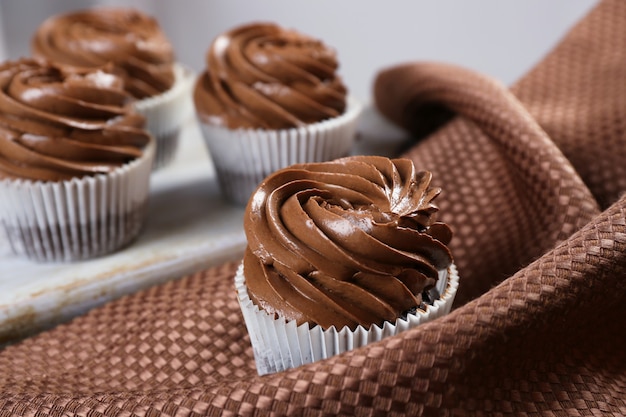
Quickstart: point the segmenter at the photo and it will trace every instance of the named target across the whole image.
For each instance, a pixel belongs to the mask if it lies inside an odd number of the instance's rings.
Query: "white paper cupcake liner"
[[[56,182],[48,182],[7,179],[0,181],[0,221],[14,253],[38,261],[72,261],[91,258],[112,252],[131,242],[138,234],[142,225],[149,192],[149,183],[155,148],[152,140],[141,157],[115,170],[111,173]]]
[[[176,63],[174,69],[175,80],[173,86],[162,94],[135,102],[135,109],[146,118],[146,129],[156,138],[156,150],[153,170],[159,169],[170,163],[174,157],[178,146],[180,132],[185,122],[193,116],[193,105],[191,97],[191,91],[195,77],[192,71]]]
[[[448,271],[441,271],[436,287],[436,292],[440,296],[431,304],[426,304],[424,309],[419,309],[413,314],[408,314],[406,318],[398,318],[395,323],[385,322],[383,326],[372,325],[369,330],[359,325],[354,331],[346,327],[338,330],[334,327],[324,330],[318,325],[310,329],[308,322],[298,326],[295,320],[288,321],[281,317],[277,318],[256,306],[249,297],[241,263],[235,277],[235,283],[239,302],[251,341],[258,373],[262,375],[278,372],[331,357],[336,355],[400,333],[447,314],[450,312],[459,284],[459,277],[455,264],[451,265]]]
[[[348,105],[344,114],[335,118],[312,124],[305,127],[279,130],[245,129],[230,129],[210,125],[199,121],[204,138],[216,170],[222,191],[228,199],[239,205],[245,205],[252,193],[264,178],[275,171],[297,163],[320,162],[331,160],[349,155],[354,142],[357,122],[361,109],[360,103],[352,98],[348,98]]]

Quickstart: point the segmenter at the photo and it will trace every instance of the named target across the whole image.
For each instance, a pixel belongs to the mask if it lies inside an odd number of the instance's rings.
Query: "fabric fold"
[[[408,151],[406,155],[415,161],[418,168],[432,171],[438,186],[445,190],[439,200],[443,221],[450,224],[456,235],[450,247],[459,263],[459,270],[469,272],[459,293],[461,303],[477,296],[493,285],[492,276],[506,277],[567,238],[599,213],[599,208],[592,194],[567,159],[512,93],[495,80],[469,70],[443,63],[410,63],[385,70],[378,74],[374,86],[374,97],[383,113],[419,130],[420,110],[435,105],[457,115],[455,119]],[[410,118],[409,109],[414,112],[412,125],[397,116]]]

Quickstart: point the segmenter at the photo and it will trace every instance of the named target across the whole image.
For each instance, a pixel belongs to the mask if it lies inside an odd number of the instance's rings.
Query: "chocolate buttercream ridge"
[[[263,308],[282,317],[295,319],[299,323],[319,324],[325,328],[336,325],[349,327],[379,325],[399,317],[408,310],[419,307],[422,292],[436,283],[439,270],[447,270],[453,260],[446,245],[427,233],[437,209],[432,200],[438,196],[440,190],[429,186],[431,174],[413,169],[411,161],[361,156],[320,163],[300,164],[277,171],[262,182],[248,204],[244,222],[249,245],[243,266],[251,297]],[[316,309],[337,310],[323,301],[328,299],[348,310],[354,319],[339,314],[335,324],[324,313],[324,324],[306,306],[306,312],[296,303],[271,301],[290,300],[289,279],[296,276],[300,287],[307,280],[306,298],[316,300]],[[435,234],[447,237],[444,225],[439,224]],[[280,284],[269,289],[268,277]],[[421,222],[411,221],[416,212],[423,218]]]

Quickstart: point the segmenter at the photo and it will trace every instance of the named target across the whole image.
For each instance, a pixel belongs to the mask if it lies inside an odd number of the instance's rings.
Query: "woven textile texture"
[[[413,132],[417,140],[406,154],[421,168],[432,170],[436,184],[445,190],[438,199],[442,220],[449,222],[455,232],[452,248],[461,278],[456,307],[449,315],[380,342],[320,362],[259,378],[231,280],[237,264],[229,263],[117,300],[56,328],[0,351],[0,415],[57,416],[75,415],[90,416],[304,415],[308,416],[495,415],[551,416],[626,415],[626,197],[620,197],[626,189],[626,0],[602,0],[537,67],[510,89],[487,77],[454,66],[435,63],[411,63],[382,70],[374,83],[376,104],[384,115]]]

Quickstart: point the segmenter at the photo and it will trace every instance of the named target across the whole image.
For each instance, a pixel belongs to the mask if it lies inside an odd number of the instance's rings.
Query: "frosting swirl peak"
[[[95,8],[51,17],[41,24],[33,37],[31,45],[34,57],[81,69],[90,68],[104,69],[124,78],[124,88],[133,96],[140,99],[153,96],[169,89],[174,83],[173,63],[174,57],[172,46],[160,28],[156,20],[134,9],[118,8]]]
[[[416,170],[411,160],[366,156],[344,158],[329,162],[300,164],[275,172],[263,181],[248,203],[244,223],[248,244],[244,258],[244,272],[249,295],[255,304],[268,312],[302,323],[318,324],[324,328],[381,325],[386,321],[394,321],[404,313],[420,305],[422,292],[435,284],[440,270],[446,270],[453,260],[447,246],[451,237],[449,226],[433,221],[437,207],[432,203],[441,190],[430,187],[431,173]]]
[[[19,178],[32,180],[57,181],[109,172],[141,156],[151,137],[143,128],[144,118],[133,111],[131,106],[132,98],[122,88],[122,82],[116,76],[99,71],[87,73],[65,72],[54,65],[29,59],[6,62],[0,66],[0,178]]]
[[[320,41],[270,23],[257,23],[239,27],[221,35],[213,41],[207,54],[206,71],[198,78],[194,93],[194,100],[199,116],[209,123],[230,128],[248,128],[279,129],[297,127],[341,115],[346,107],[346,88],[336,73],[338,66],[335,52]]]

